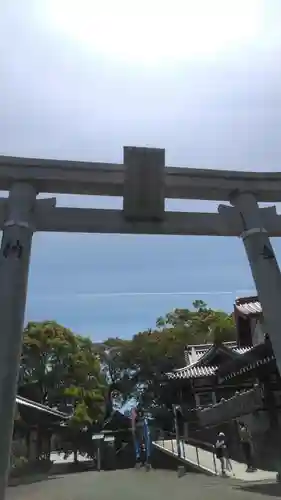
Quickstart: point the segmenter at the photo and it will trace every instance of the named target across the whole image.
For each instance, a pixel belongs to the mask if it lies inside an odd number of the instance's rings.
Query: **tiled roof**
[[[178,369],[173,372],[167,373],[168,380],[169,379],[182,379],[197,378],[206,376],[210,376],[214,375],[218,368],[217,366],[198,366],[194,365],[196,366],[189,366],[179,369]]]
[[[187,345],[185,348],[185,357],[186,365],[189,365],[194,363],[198,361],[209,351],[214,347],[214,344],[208,343],[204,344]],[[236,342],[231,341],[233,342],[223,342],[222,345],[227,348],[232,349],[236,347],[238,347],[237,346]]]
[[[247,346],[249,347],[236,347],[232,349],[232,350],[238,354],[243,354],[252,350],[254,348],[251,346]]]
[[[221,377],[220,376],[221,380],[228,380],[236,376],[238,376],[251,371],[260,366],[265,365],[270,363],[270,362],[275,360],[275,356],[273,352],[268,352],[268,354],[261,357],[256,357],[256,359],[248,360],[248,364],[247,362],[241,366],[236,369],[232,370],[230,370]],[[254,349],[253,352],[254,354]]]
[[[238,370],[230,373],[224,376],[222,380],[228,380],[234,377],[250,371],[254,369],[259,366],[267,364],[275,359],[275,355],[271,355],[264,358],[248,364],[249,365],[244,366]]]
[[[206,344],[204,345],[194,345],[188,347],[195,349],[199,355],[196,361],[182,368],[173,371],[166,374],[168,379],[183,379],[198,378],[206,376],[211,376],[215,375],[216,371],[218,370],[218,366],[210,364],[211,365],[204,365],[199,362],[204,362],[201,358],[209,351],[215,346],[212,344]],[[222,345],[227,348],[240,355],[244,354],[252,349],[252,347],[237,347],[237,344],[234,342],[226,342]]]
[[[248,372],[258,367],[269,363],[275,359],[274,353],[270,342],[268,338],[266,338],[264,343],[257,344],[250,349],[248,349],[236,360],[231,360],[227,363],[218,368],[218,375],[220,380],[228,380],[234,377]]]
[[[167,373],[167,378],[171,380],[172,379],[183,379],[198,378],[206,376],[211,376],[215,375],[219,367],[215,365],[204,366],[200,365],[194,364],[194,366],[187,366],[183,368],[178,369],[173,372]],[[263,357],[265,358],[255,360],[244,366],[239,369],[232,371],[221,377],[220,376],[221,380],[228,380],[236,376],[250,371],[259,366],[267,364],[275,359],[274,354]],[[254,348],[248,347],[246,348],[238,348],[234,351],[242,355],[250,351]]]
[[[252,297],[240,298],[239,298],[235,300],[235,308],[237,312],[244,316],[249,316],[254,315],[252,316],[260,315],[262,312],[262,308],[257,296]]]

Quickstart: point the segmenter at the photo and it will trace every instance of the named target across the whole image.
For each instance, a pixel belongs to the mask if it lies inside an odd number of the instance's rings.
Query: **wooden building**
[[[254,346],[264,342],[264,337],[266,333],[264,329],[262,311],[261,305],[256,295],[251,297],[241,298],[236,299],[234,306],[234,319],[236,324],[237,336],[237,343],[240,347],[247,346]]]
[[[235,300],[234,313],[237,330],[237,346],[241,356],[227,360],[219,366],[216,372],[216,386],[222,387],[229,383],[233,387],[237,387],[231,398],[226,398],[200,413],[200,420],[203,425],[211,425],[221,421],[225,421],[235,418],[244,417],[252,431],[265,431],[272,426],[276,427],[279,419],[280,377],[276,365],[275,359],[270,340],[264,329],[264,325],[261,306],[257,297],[249,297]],[[252,389],[245,394],[243,390],[246,384]]]
[[[170,383],[171,390],[174,400],[173,402],[181,405],[184,413],[189,421],[196,421],[198,418],[198,410],[202,408],[214,405],[222,399],[229,399],[238,389],[243,390],[250,389],[253,384],[251,380],[244,379],[239,382],[239,388],[236,381],[228,380],[221,382],[218,381],[217,373],[221,366],[229,362],[235,362],[245,353],[250,350],[249,346],[239,347],[236,342],[226,342],[221,344],[208,344],[187,346],[185,352],[186,366],[166,374],[167,378]]]
[[[18,395],[16,398],[16,408],[14,424],[12,451],[13,457],[23,457],[30,461],[35,461],[42,458],[49,459],[51,450],[51,441],[54,434],[58,432],[63,424],[69,419],[69,415],[56,410]]]
[[[281,383],[269,337],[265,332],[261,306],[257,297],[238,298],[234,305],[234,315],[237,332],[237,341],[210,345],[197,345],[187,346],[185,353],[186,366],[166,374],[175,403],[181,403],[184,416],[191,428],[200,432],[213,429],[213,432],[205,432],[204,436],[210,435],[213,441],[215,432],[219,429],[234,433],[238,421],[244,421],[252,433],[257,450],[263,450],[267,449],[272,458],[279,455],[280,446],[279,439],[281,423]]]
[[[211,426],[250,414],[259,410],[263,412],[263,421],[267,420],[268,425],[276,424],[279,418],[280,380],[269,338],[264,330],[261,306],[257,297],[239,298],[234,303],[234,315],[237,331],[237,342],[225,342],[221,344],[208,344],[187,346],[185,352],[186,366],[165,375],[170,383],[173,402],[181,404],[187,420],[202,426]]]

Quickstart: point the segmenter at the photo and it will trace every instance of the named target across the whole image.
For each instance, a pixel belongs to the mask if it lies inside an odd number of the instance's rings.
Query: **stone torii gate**
[[[3,231],[0,259],[0,323],[1,339],[0,362],[0,500],[3,499],[8,467],[12,431],[16,384],[21,348],[31,246],[33,233],[37,231],[96,233],[118,233],[182,235],[236,236],[241,238],[245,248],[263,311],[266,329],[270,336],[279,369],[281,369],[281,274],[268,236],[281,236],[281,216],[277,215],[275,207],[259,208],[258,202],[281,202],[281,173],[262,173],[165,167],[165,151],[160,149],[125,147],[124,152],[124,164],[111,164],[4,157],[0,157],[0,190],[9,191],[9,199],[0,199],[0,227]],[[123,210],[88,209],[56,207],[56,199],[36,200],[38,193],[58,193],[123,197]],[[217,213],[181,213],[165,211],[165,198],[211,200],[224,200],[232,205],[220,205]]]

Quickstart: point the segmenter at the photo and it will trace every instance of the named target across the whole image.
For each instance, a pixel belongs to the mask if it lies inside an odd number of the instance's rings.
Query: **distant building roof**
[[[274,362],[273,367],[275,366],[275,357],[269,338],[267,337],[264,343],[261,343],[254,346],[238,358],[238,360],[230,360],[218,369],[218,373],[217,374],[220,380],[221,381],[225,381],[248,372],[250,372],[258,367],[263,365],[267,365]]]
[[[262,313],[262,308],[257,296],[252,296],[250,297],[238,298],[235,300],[234,307],[235,312],[242,316],[246,317],[253,316],[260,316]]]
[[[183,368],[178,369],[173,372],[168,373],[167,375],[169,379],[183,379],[198,378],[203,377],[210,376],[214,375],[218,368],[219,367],[214,365],[212,366],[187,366]]]
[[[210,376],[214,376],[220,367],[218,366],[215,358],[219,351],[227,357],[229,357],[229,361],[233,360],[234,366],[242,354],[243,355],[251,351],[254,347],[247,345],[243,347],[237,345],[237,343],[232,341],[233,342],[224,342],[220,345],[210,344],[198,344],[185,346],[185,361],[186,365],[182,368],[174,370],[165,375],[170,379],[189,379]],[[241,317],[248,318],[252,317],[255,318],[262,314],[262,308],[257,296],[250,296],[252,297],[238,298],[235,300],[234,309],[236,314]]]
[[[209,376],[214,376],[218,370],[219,366],[215,363],[211,362],[219,352],[224,353],[230,359],[244,354],[252,349],[252,347],[238,347],[236,342],[225,342],[219,345],[211,344],[190,345],[186,347],[186,358],[187,363],[185,367],[177,369],[166,374],[168,379],[187,379],[204,377]],[[190,363],[190,359],[195,361]]]
[[[192,365],[194,363],[198,362],[208,352],[213,348],[214,344],[209,343],[207,344],[201,344],[187,345],[185,348],[185,358],[186,366]],[[238,347],[236,341],[231,341],[227,342],[223,342],[221,345],[239,354],[246,353],[247,347],[241,348],[243,347]]]

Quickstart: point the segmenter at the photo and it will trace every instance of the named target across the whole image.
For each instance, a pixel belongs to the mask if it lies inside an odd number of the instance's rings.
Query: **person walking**
[[[180,405],[175,405],[173,406],[174,418],[174,423],[176,438],[177,452],[179,457],[181,457],[185,458],[185,452],[184,431],[184,418],[182,409]]]
[[[149,427],[147,419],[142,408],[137,409],[133,409],[132,414],[132,428],[134,445],[135,449],[136,465],[137,468],[144,464],[148,468],[150,468],[151,440]]]
[[[231,473],[234,477],[235,475],[230,458],[229,449],[227,443],[224,444],[226,444],[225,453],[225,466],[227,471]]]
[[[221,473],[224,477],[226,474],[225,468],[226,466],[226,442],[225,435],[223,432],[219,432],[215,445],[217,459],[220,461],[221,467]]]
[[[253,445],[252,438],[251,434],[249,430],[243,422],[239,422],[239,432],[240,440],[247,468],[246,471],[248,472],[252,472],[255,470],[253,464]]]

